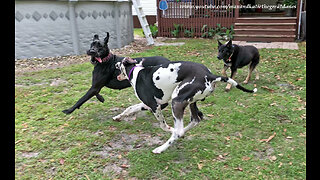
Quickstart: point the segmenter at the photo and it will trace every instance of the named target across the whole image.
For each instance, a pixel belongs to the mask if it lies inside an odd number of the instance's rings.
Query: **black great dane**
[[[131,86],[128,80],[120,81],[117,80],[117,76],[121,72],[115,68],[115,64],[120,61],[125,57],[119,57],[111,53],[108,47],[109,34],[107,31],[107,35],[102,42],[97,35],[94,35],[90,48],[86,53],[91,56],[91,63],[94,64],[94,69],[92,73],[92,83],[91,87],[84,96],[79,99],[72,107],[62,111],[66,114],[72,113],[76,109],[80,109],[81,105],[94,96],[96,96],[100,102],[104,102],[104,98],[99,94],[100,90],[104,87],[107,87],[113,89],[123,89]],[[168,59],[160,56],[154,56],[152,57],[144,57],[145,61],[143,61],[143,66],[153,66],[161,64],[168,63],[169,61]],[[120,120],[122,115],[128,115],[132,113],[146,109],[146,107],[143,103],[139,103],[141,104],[134,105],[128,108],[125,113],[123,113],[113,118],[115,120]],[[141,62],[142,58],[136,58],[137,62]]]

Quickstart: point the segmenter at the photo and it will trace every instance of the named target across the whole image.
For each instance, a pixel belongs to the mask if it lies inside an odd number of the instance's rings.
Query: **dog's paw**
[[[70,115],[73,111],[74,110],[67,109],[65,110],[62,111],[62,112],[68,115],[69,113]]]
[[[198,115],[200,119],[201,120],[202,120],[204,116],[202,112],[200,111],[198,111]]]
[[[101,102],[103,103],[105,101],[103,97],[99,94],[96,94],[97,99]]]
[[[117,115],[118,116],[115,116],[112,118],[114,122],[115,121],[120,122],[121,120],[121,116]]]
[[[162,148],[160,147],[157,148],[152,151],[154,154],[160,154],[162,152]]]

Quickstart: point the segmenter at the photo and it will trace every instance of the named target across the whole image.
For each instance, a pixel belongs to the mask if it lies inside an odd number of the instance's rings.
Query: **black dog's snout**
[[[87,51],[88,56],[89,55],[92,55],[96,53],[97,52],[93,49],[91,49]]]

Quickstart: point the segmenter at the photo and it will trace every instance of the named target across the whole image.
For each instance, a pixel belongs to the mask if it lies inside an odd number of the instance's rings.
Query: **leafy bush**
[[[191,38],[195,35],[194,34],[193,28],[189,29],[185,29],[184,32],[184,37],[190,37],[188,38],[192,37]]]
[[[180,28],[181,29],[183,25],[178,24],[174,24],[174,28],[175,28],[172,32],[171,30],[171,34],[175,37],[178,37],[180,32]]]
[[[152,34],[153,39],[154,38],[157,37],[158,33],[158,27],[155,25],[150,25],[149,28],[150,26],[150,30]]]
[[[211,38],[215,36],[216,36],[217,39],[223,39],[228,40],[233,39],[234,29],[233,25],[231,25],[230,29],[229,29],[225,27],[221,27],[221,24],[217,24],[216,28],[210,28],[206,25],[203,25],[202,29],[201,30],[202,34],[201,37],[206,38]]]

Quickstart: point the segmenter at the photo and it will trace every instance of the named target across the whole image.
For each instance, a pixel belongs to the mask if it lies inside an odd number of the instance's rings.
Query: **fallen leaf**
[[[243,171],[244,170],[240,167],[236,167],[238,168],[235,168],[235,170]]]
[[[273,103],[271,103],[270,106],[278,106],[275,102]]]
[[[17,144],[21,142],[23,140],[19,140],[14,143]]]
[[[214,115],[212,114],[207,114],[208,117],[214,117]]]
[[[251,159],[250,157],[244,156],[242,158],[243,161],[247,161]]]
[[[61,165],[63,165],[65,161],[63,160],[65,159],[60,159],[59,161]]]
[[[272,156],[268,158],[272,161],[274,161],[278,158],[276,156]]]
[[[260,142],[268,142],[272,140],[276,135],[275,131],[273,135],[272,135],[267,139],[261,139]]]
[[[261,86],[261,88],[265,89],[272,93],[274,92],[274,90],[266,86]]]
[[[90,180],[91,179],[87,176],[89,175],[84,174],[84,176],[88,179],[86,180]]]
[[[123,164],[119,167],[124,168],[129,168],[129,165],[125,164]]]
[[[203,164],[198,163],[197,166],[198,164],[198,169],[201,170],[203,166]]]

